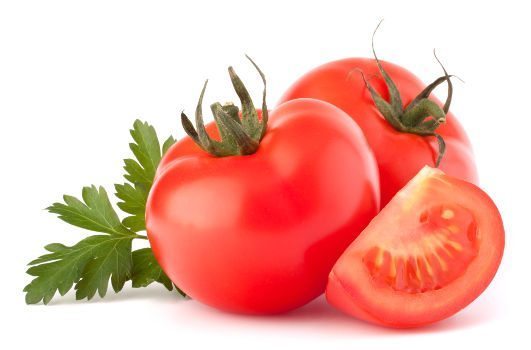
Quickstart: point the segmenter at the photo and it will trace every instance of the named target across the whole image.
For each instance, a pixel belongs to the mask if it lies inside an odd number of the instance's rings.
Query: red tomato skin
[[[280,313],[302,306],[324,292],[329,272],[336,260],[379,210],[379,183],[376,163],[359,127],[343,112],[331,104],[311,99],[300,99],[283,104],[271,113],[267,132],[257,152],[249,156],[213,157],[202,151],[187,138],[175,144],[164,157],[148,199],[146,218],[148,237],[156,258],[171,280],[192,298],[216,308],[232,312],[254,314]],[[216,134],[213,124],[207,128]]]
[[[440,174],[436,178],[459,189],[460,193],[441,189],[435,198],[429,199],[437,190],[430,189],[431,184],[426,185],[427,189],[422,193],[429,201],[433,199],[433,203],[441,203],[440,193],[444,192],[447,197],[443,199],[450,201],[459,196],[459,202],[474,213],[478,224],[481,241],[478,255],[459,278],[438,290],[415,294],[411,294],[395,291],[371,279],[361,261],[365,247],[381,240],[378,236],[370,233],[381,215],[376,216],[359,237],[346,250],[336,263],[330,274],[326,292],[326,300],[336,308],[350,315],[367,322],[392,328],[411,328],[425,326],[452,316],[474,301],[488,286],[494,277],[502,260],[505,243],[505,237],[502,219],[496,205],[488,195],[476,186],[465,181]],[[399,223],[393,222],[388,230],[391,234]],[[391,209],[386,207],[382,212]],[[392,202],[389,207],[394,206]]]
[[[359,71],[362,70],[373,86],[386,100],[390,96],[374,59],[362,58],[349,58],[328,63],[314,69],[295,82],[282,97],[279,104],[297,98],[314,98],[329,102],[342,109],[356,121],[363,131],[378,163],[381,182],[382,207],[412,178],[426,165],[434,167],[438,152],[438,145],[434,137],[424,137],[397,131],[386,121],[376,107]],[[447,121],[436,130],[446,140],[446,152],[439,168],[449,175],[454,176],[473,183],[477,183],[478,177],[470,143],[464,130],[451,112],[447,116]],[[382,65],[398,87],[405,107],[426,86],[415,75],[403,68],[388,62],[381,61]],[[442,104],[432,97],[437,103]]]

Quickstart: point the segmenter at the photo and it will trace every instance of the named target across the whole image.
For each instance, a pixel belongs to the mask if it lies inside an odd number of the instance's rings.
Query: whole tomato
[[[222,106],[218,103],[211,105],[217,123],[203,126],[201,107],[202,93],[196,115],[197,130],[183,114],[183,125],[190,136],[177,143],[167,152],[160,166],[148,199],[146,217],[148,237],[157,260],[173,282],[194,299],[217,308],[233,312],[257,314],[285,312],[305,304],[324,292],[330,270],[345,248],[353,241],[379,210],[379,184],[376,162],[359,127],[340,109],[326,102],[310,99],[299,99],[282,104],[268,115],[264,92],[263,115],[259,116],[238,76],[229,68],[233,84],[242,102],[243,109],[240,117],[238,108],[231,104]]]
[[[383,206],[412,178],[426,165],[437,166],[447,174],[476,184],[477,174],[470,143],[463,129],[452,113],[448,112],[452,91],[450,77],[446,74],[427,87],[413,74],[400,66],[378,60],[375,54],[375,59],[361,58],[349,58],[328,63],[318,67],[303,76],[290,87],[280,100],[279,104],[298,98],[312,98],[322,100],[333,104],[347,113],[356,121],[363,131],[378,163],[381,185],[381,202]],[[443,81],[449,84],[449,97],[444,106],[435,98],[429,99],[432,90]]]

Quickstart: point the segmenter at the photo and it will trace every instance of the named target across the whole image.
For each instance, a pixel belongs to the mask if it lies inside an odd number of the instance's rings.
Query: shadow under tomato
[[[287,317],[296,323],[308,319],[318,318],[331,323],[327,328],[336,332],[344,333],[348,332],[355,333],[360,333],[367,332],[376,334],[399,335],[403,335],[452,332],[453,331],[476,327],[494,320],[498,315],[498,311],[494,305],[489,303],[474,303],[464,310],[453,316],[445,320],[419,328],[401,329],[388,328],[375,325],[356,319],[341,312],[328,305],[324,297],[321,297],[304,308],[295,311]]]
[[[313,332],[343,336],[362,337],[383,336],[408,336],[416,334],[451,332],[475,327],[489,322],[497,317],[497,310],[488,303],[472,304],[469,308],[446,320],[420,328],[404,329],[396,329],[377,326],[357,319],[344,314],[327,304],[323,295],[302,308],[283,314],[263,316],[231,314],[214,309],[194,301],[181,304],[178,309],[185,308],[187,313],[194,313],[194,320],[207,320],[226,329],[240,328],[244,325],[266,330],[269,328],[277,330],[280,328],[285,330],[302,331],[309,334]],[[178,313],[179,309],[172,311]]]
[[[499,311],[495,304],[484,302],[474,303],[452,317],[425,327],[409,330],[413,333],[429,333],[448,332],[470,328],[474,328],[483,324],[489,323],[499,316]]]
[[[444,333],[476,327],[489,322],[496,318],[499,312],[495,304],[484,302],[480,299],[458,314],[450,318],[425,327],[409,329],[395,329],[377,326],[357,319],[340,312],[328,304],[324,296],[320,297],[303,307],[283,314],[261,316],[233,314],[220,311],[187,298],[183,298],[174,291],[168,291],[160,286],[152,286],[138,289],[126,288],[121,293],[114,293],[111,289],[103,299],[96,296],[90,301],[76,301],[71,290],[66,297],[56,298],[50,302],[49,306],[101,303],[118,303],[137,300],[149,300],[161,305],[177,317],[186,317],[189,323],[197,322],[199,327],[206,321],[227,329],[231,329],[246,326],[252,326],[253,328],[274,329],[282,328],[288,330],[297,330],[307,332],[316,332],[328,334],[357,337],[386,336],[396,336],[432,333]]]
[[[110,287],[105,297],[101,299],[97,293],[89,302],[85,299],[81,300],[75,300],[75,293],[71,290],[68,294],[63,297],[56,295],[54,299],[47,306],[64,305],[100,303],[118,303],[136,300],[151,300],[164,303],[174,303],[182,301],[187,301],[188,299],[180,296],[175,290],[169,291],[161,286],[155,285],[144,288],[131,288],[127,286],[121,291],[119,293],[115,293]]]

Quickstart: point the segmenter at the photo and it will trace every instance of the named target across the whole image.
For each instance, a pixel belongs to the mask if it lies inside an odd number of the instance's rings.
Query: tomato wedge
[[[366,321],[391,327],[402,328],[421,326],[438,321],[451,316],[469,304],[481,294],[493,279],[501,260],[504,247],[504,230],[501,217],[495,205],[488,195],[474,185],[447,175],[436,169],[425,167],[407,184],[371,222],[361,234],[347,249],[336,263],[330,274],[326,292],[327,300],[338,309]]]

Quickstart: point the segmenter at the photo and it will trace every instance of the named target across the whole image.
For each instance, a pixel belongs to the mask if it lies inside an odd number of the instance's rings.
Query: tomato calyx
[[[374,32],[372,38],[372,50],[379,70],[385,82],[390,97],[388,103],[372,86],[361,71],[360,71],[365,84],[376,106],[385,119],[397,130],[401,132],[410,133],[422,136],[432,136],[437,139],[439,147],[439,153],[436,162],[436,167],[438,167],[445,152],[446,146],[443,138],[435,130],[446,121],[446,115],[450,107],[453,93],[453,86],[451,80],[454,75],[449,75],[437,56],[434,49],[434,55],[437,61],[443,70],[444,75],[438,78],[430,84],[423,90],[404,108],[400,93],[394,82],[382,66],[376,54],[374,47],[374,36],[381,23],[380,22]],[[435,102],[429,99],[430,95],[435,88],[446,81],[448,87],[446,100],[442,108]]]
[[[262,80],[264,86],[262,100],[262,115],[260,120],[257,111],[253,104],[251,97],[245,86],[232,67],[228,68],[229,75],[233,86],[241,102],[242,109],[240,119],[240,111],[238,107],[232,103],[227,103],[223,105],[217,101],[210,106],[221,137],[220,141],[215,140],[210,137],[207,132],[204,125],[202,110],[202,103],[208,80],[204,83],[195,112],[195,118],[196,128],[183,111],[181,114],[181,121],[184,129],[197,145],[210,154],[217,157],[221,157],[239,155],[249,155],[255,153],[259,146],[260,141],[264,136],[267,130],[268,114],[266,102],[266,82],[265,75],[251,58],[246,56],[258,72]]]

